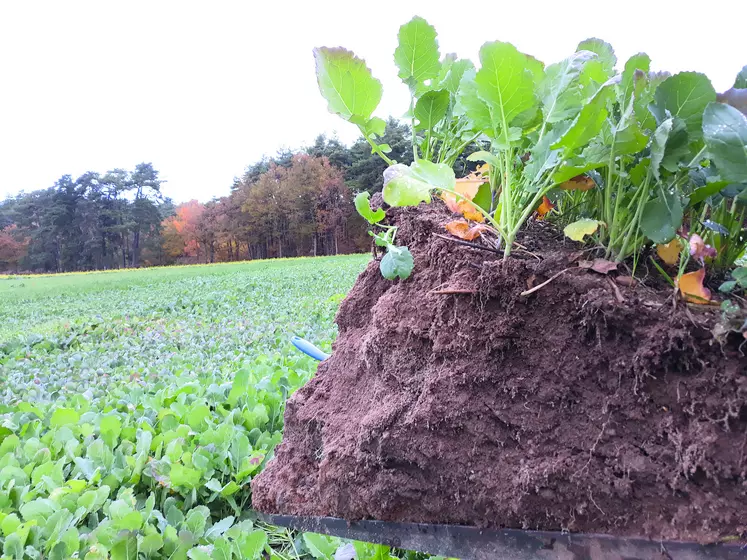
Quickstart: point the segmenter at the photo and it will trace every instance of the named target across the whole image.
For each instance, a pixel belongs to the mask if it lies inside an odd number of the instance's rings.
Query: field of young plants
[[[249,484],[281,438],[285,398],[313,375],[317,363],[294,349],[288,339],[294,334],[309,338],[328,351],[336,333],[333,318],[339,303],[368,259],[365,255],[40,277],[0,277],[0,540],[3,559],[72,558],[132,560],[138,558],[202,559],[259,558],[332,558],[341,541],[312,534],[300,535],[262,525],[252,513]],[[388,558],[385,547],[355,543],[359,558]]]

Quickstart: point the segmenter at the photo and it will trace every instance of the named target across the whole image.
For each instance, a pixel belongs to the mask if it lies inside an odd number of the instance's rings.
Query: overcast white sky
[[[407,89],[398,81],[392,57],[398,27],[418,13],[438,29],[441,50],[476,60],[480,45],[487,40],[511,41],[520,49],[550,64],[570,54],[580,40],[596,35],[613,44],[621,61],[641,50],[651,55],[655,69],[702,71],[710,77],[718,91],[728,89],[747,58],[744,24],[747,19],[747,0],[702,3],[626,0],[622,2],[497,0],[461,2],[425,1],[241,1],[20,1],[0,0],[0,196],[51,186],[64,173],[76,177],[89,169],[102,172],[115,167],[131,168],[141,161],[151,161],[167,181],[164,192],[179,202],[195,198],[204,201],[227,193],[234,177],[241,174],[246,165],[285,146],[294,148],[312,141],[319,132],[335,133],[348,143],[357,136],[357,128],[329,114],[316,86],[312,53],[313,46],[345,46],[364,58],[384,85],[384,97],[377,115],[401,115],[407,107]]]

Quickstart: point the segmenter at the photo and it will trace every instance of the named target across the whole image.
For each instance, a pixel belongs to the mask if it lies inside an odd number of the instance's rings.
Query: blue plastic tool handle
[[[309,356],[320,361],[322,361],[329,357],[330,355],[324,352],[319,348],[306,340],[297,336],[293,336],[291,339],[292,344],[298,349]]]

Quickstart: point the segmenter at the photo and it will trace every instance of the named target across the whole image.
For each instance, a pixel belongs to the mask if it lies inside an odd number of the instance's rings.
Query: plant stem
[[[688,168],[693,166],[699,160],[702,155],[706,150],[706,146],[702,146],[704,147],[696,154],[687,166]]]
[[[379,145],[372,140],[364,133],[363,134],[364,136],[369,143],[372,147],[373,151],[378,155],[389,165],[393,165],[393,161],[382,151]]]
[[[616,258],[616,262],[620,262],[624,259],[632,236],[638,231],[643,209],[647,200],[650,174],[649,172],[642,188],[643,192],[643,195],[639,201],[635,216],[627,229],[627,233],[624,238],[622,246]]]
[[[414,97],[411,93],[410,107],[411,125],[411,135],[413,155],[415,162],[419,159],[417,151],[416,138],[415,124],[414,109]]]

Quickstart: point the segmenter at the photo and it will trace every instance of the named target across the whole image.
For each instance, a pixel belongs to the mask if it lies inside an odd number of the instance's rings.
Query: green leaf
[[[411,165],[411,172],[413,177],[434,187],[440,188],[453,189],[456,183],[455,175],[452,167],[442,163],[434,163],[424,160],[416,160]]]
[[[236,372],[232,384],[231,389],[227,398],[227,401],[230,406],[236,406],[240,398],[246,394],[249,387],[250,372],[247,368],[242,368]]]
[[[6,538],[3,547],[3,553],[6,557],[15,559],[16,560],[23,560],[24,556],[24,548],[19,535],[14,533]]]
[[[688,205],[691,207],[719,193],[727,187],[733,184],[729,181],[716,180],[701,187],[694,190],[690,195]]]
[[[416,16],[400,27],[398,35],[398,45],[394,53],[394,60],[399,69],[398,76],[413,91],[427,80],[431,80],[438,77],[440,69],[440,55],[436,38],[437,34],[434,28],[423,18]]]
[[[661,179],[660,169],[663,168],[671,172],[677,171],[680,162],[691,152],[688,143],[688,136],[684,122],[680,119],[668,118],[659,125],[656,130],[653,137],[651,149],[651,156],[652,168],[657,179]]]
[[[227,530],[231,528],[236,518],[232,516],[229,516],[212,525],[205,533],[205,538],[210,539],[214,539],[224,534]]]
[[[372,211],[369,200],[370,196],[370,192],[364,191],[357,194],[354,200],[355,207],[359,214],[372,225],[380,222],[385,218],[386,214],[384,210],[380,208],[375,211]]]
[[[310,553],[315,559],[326,560],[334,557],[335,552],[340,545],[340,540],[339,538],[313,533],[303,533],[303,539],[305,544]]]
[[[35,521],[40,525],[44,525],[46,521],[59,507],[49,499],[42,498],[38,498],[20,506],[19,511],[26,522]]]
[[[139,537],[139,543],[138,547],[139,551],[147,556],[153,555],[163,547],[164,542],[162,536],[157,533]]]
[[[473,161],[484,162],[494,166],[495,167],[501,167],[501,160],[495,155],[487,151],[477,151],[470,154],[467,158],[468,161]]]
[[[681,72],[670,77],[663,81],[656,90],[652,110],[660,124],[668,118],[667,112],[672,116],[677,117],[683,120],[691,139],[696,140],[702,137],[702,124],[703,112],[709,103],[716,101],[716,93],[709,79],[703,74],[692,72]]]
[[[196,431],[204,431],[207,427],[207,419],[210,418],[211,414],[210,408],[204,404],[195,404],[188,412],[186,418],[187,422],[192,429]]]
[[[402,164],[396,164],[386,169],[384,173],[384,187],[382,192],[384,201],[391,206],[415,206],[422,202],[430,203],[431,199],[430,195],[430,191],[434,186],[415,177],[411,168]]]
[[[172,486],[185,487],[183,488],[191,489],[196,488],[199,484],[201,476],[201,472],[192,468],[186,467],[180,464],[172,464],[169,474],[169,478]]]
[[[15,513],[11,513],[4,518],[0,524],[0,530],[2,530],[3,536],[7,537],[11,534],[14,533],[21,524],[21,520]]]
[[[609,114],[608,106],[614,95],[614,85],[618,82],[617,77],[607,81],[584,106],[576,117],[568,130],[556,143],[551,146],[553,149],[564,148],[566,154],[573,154],[586,145],[600,132]]]
[[[210,517],[210,510],[205,506],[198,506],[191,509],[186,515],[184,522],[185,527],[196,537],[199,538],[205,534],[205,528]]]
[[[378,117],[373,117],[368,120],[364,128],[366,134],[370,136],[372,135],[374,136],[383,137],[386,131],[386,121]]]
[[[660,244],[665,244],[673,239],[682,223],[683,217],[683,208],[680,200],[676,193],[670,193],[662,189],[660,196],[655,199],[648,201],[644,207],[641,218],[641,231],[646,237],[655,243]]]
[[[417,101],[414,111],[414,115],[418,122],[415,129],[422,130],[432,130],[445,116],[449,106],[450,100],[449,92],[445,90],[428,91]]]
[[[110,415],[111,416],[106,416],[101,419],[99,428],[101,436],[110,447],[115,447],[121,431],[122,423],[118,416]]]
[[[733,87],[737,89],[747,89],[747,65],[745,65],[737,75]]]
[[[478,95],[490,108],[494,137],[508,134],[508,130],[515,118],[536,106],[535,84],[541,76],[536,72],[536,62],[520,52],[511,43],[493,42],[484,44],[480,51],[481,67],[475,78]]]
[[[588,51],[597,54],[602,67],[608,75],[611,75],[617,62],[617,58],[611,45],[608,43],[598,38],[589,38],[579,43],[577,47],[577,52],[582,51]]]
[[[329,48],[323,47],[314,49],[317,78],[320,91],[323,97],[327,100],[329,111],[336,114],[349,121],[364,127],[381,100],[382,88],[380,81],[373,77],[363,60],[358,58],[351,52],[341,48]]]
[[[490,110],[485,102],[478,94],[478,88],[475,81],[476,71],[473,69],[467,69],[462,78],[459,89],[456,95],[456,104],[454,110],[455,116],[465,116],[469,122],[472,130],[477,131],[491,131],[492,135],[492,119]]]
[[[616,156],[636,154],[647,147],[649,140],[649,136],[643,132],[638,124],[635,120],[629,120],[625,126],[616,130],[614,134],[614,152]]]
[[[220,537],[213,544],[213,551],[211,556],[211,560],[231,560],[233,556],[232,546],[226,538]]]
[[[394,246],[389,246],[388,250],[380,262],[380,270],[385,279],[392,280],[398,277],[404,279],[409,277],[414,267],[414,261],[409,249],[405,246],[398,247]]]
[[[707,148],[721,176],[725,180],[735,182],[747,182],[747,117],[736,109],[728,105],[720,103],[711,103],[706,108],[703,118],[703,132]]]
[[[126,534],[115,543],[111,550],[111,560],[137,560],[137,540],[135,534]]]
[[[476,196],[472,199],[472,203],[486,211],[490,212],[492,208],[493,194],[489,183],[485,183],[479,186]]]
[[[78,412],[70,408],[57,408],[52,415],[50,421],[50,426],[54,428],[69,425],[77,424],[80,418]]]
[[[470,70],[474,71],[474,65],[470,60],[464,59],[450,61],[448,65],[442,64],[438,85],[439,89],[446,89],[452,95],[456,95],[459,90],[460,84],[465,73]],[[454,55],[446,55],[449,56],[456,56]],[[444,72],[445,67],[446,71]]]
[[[732,281],[727,281],[722,283],[719,288],[719,291],[725,293],[730,293],[736,287],[737,283],[735,280],[730,280]]]
[[[198,546],[192,548],[188,551],[187,556],[190,560],[211,560],[210,547],[204,546]]]
[[[584,218],[576,221],[568,225],[564,228],[564,234],[572,240],[582,242],[587,235],[591,235],[596,232],[602,222],[592,219]]]
[[[560,62],[547,67],[544,77],[538,88],[538,94],[542,102],[542,108],[545,122],[552,124],[564,120],[573,118],[581,110],[584,100],[583,91],[580,87],[579,78],[585,65],[589,61],[597,58],[593,52],[583,51],[574,54]]]
[[[244,559],[251,560],[261,558],[262,553],[267,543],[267,534],[262,529],[257,529],[247,534],[243,534],[239,539],[239,548]]]
[[[622,93],[622,106],[627,107],[630,98],[636,90],[636,82],[639,80],[645,80],[647,75],[650,70],[651,59],[646,53],[639,53],[629,58],[625,65],[624,69],[622,73],[620,86]]]

